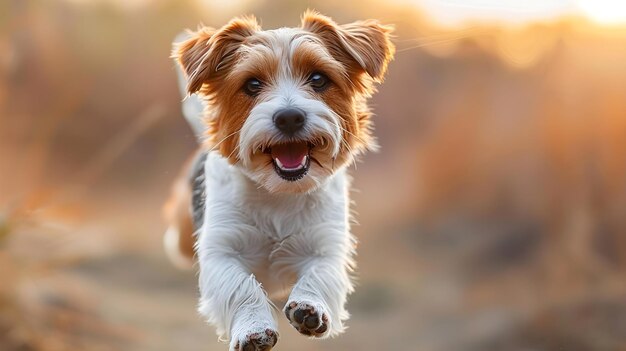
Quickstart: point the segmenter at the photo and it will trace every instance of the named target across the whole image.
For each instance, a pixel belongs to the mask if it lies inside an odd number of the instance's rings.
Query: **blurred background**
[[[299,25],[299,15],[310,6],[342,23],[372,17],[396,25],[397,54],[386,81],[372,101],[382,152],[368,155],[352,169],[359,250],[358,288],[348,301],[352,316],[347,333],[331,341],[307,341],[281,319],[279,350],[516,350],[626,350],[626,3],[616,0],[497,1],[493,0],[298,1],[202,0],[5,0],[0,3],[0,351],[129,350],[227,350],[196,312],[196,273],[175,270],[166,259],[160,243],[164,229],[160,211],[171,184],[186,157],[196,146],[192,131],[182,118],[173,62],[169,57],[172,39],[183,29],[202,23],[219,28],[234,15],[255,14],[265,28]]]

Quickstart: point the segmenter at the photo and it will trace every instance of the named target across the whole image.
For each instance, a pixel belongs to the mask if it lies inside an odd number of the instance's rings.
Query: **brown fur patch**
[[[208,139],[208,146],[214,145],[219,150],[220,154],[226,158],[233,164],[237,162],[238,158],[238,154],[239,132],[249,113],[254,104],[254,99],[246,95],[242,92],[238,92],[233,94],[225,96],[218,106],[218,110],[214,118],[209,120]]]

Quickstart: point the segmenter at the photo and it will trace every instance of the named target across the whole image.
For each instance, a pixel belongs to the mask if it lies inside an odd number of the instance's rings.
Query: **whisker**
[[[407,47],[396,51],[397,53],[401,53],[407,51],[423,47],[434,45],[439,45],[448,43],[467,38],[472,37],[479,35],[486,34],[486,32],[479,33],[467,33],[450,38],[435,40],[426,41],[414,46]],[[415,40],[418,41],[418,39]]]
[[[341,126],[339,126],[342,131],[352,136],[364,144],[366,144],[366,142],[357,136],[353,133],[350,132],[346,129]],[[342,139],[342,142],[348,151],[352,154],[353,152],[353,150],[346,141]],[[355,164],[355,168],[356,170],[356,166]]]
[[[468,35],[471,33],[483,33],[487,31],[483,28],[475,26],[476,27],[471,27],[464,29],[452,32],[433,34],[417,38],[413,38],[397,40],[399,42],[422,42],[431,41],[431,42],[444,39],[456,38],[462,35]]]
[[[349,145],[345,140],[342,140],[342,143],[345,147],[349,153],[353,153],[353,151],[351,147]]]
[[[335,114],[334,114],[336,118],[331,121],[333,124],[343,132],[349,134],[354,137],[359,141],[364,144],[368,144],[365,141],[353,133],[344,128],[338,121],[339,120],[339,116]]]
[[[234,153],[239,149],[239,145],[236,145],[235,147],[228,156],[227,159],[231,159],[230,158],[233,154]]]
[[[228,135],[222,139],[217,143],[213,146],[211,148],[209,151],[209,152],[214,151],[216,147],[217,147],[227,139],[232,136],[240,132],[242,130],[240,129]]]
[[[336,124],[342,132],[344,132],[351,135],[357,139],[358,140],[365,144],[365,141],[364,141],[360,138],[354,134],[350,132],[349,131],[338,124]],[[341,141],[343,145],[348,151],[350,154],[354,154],[353,150],[347,142],[342,138]],[[357,166],[356,162],[353,162],[356,171],[358,169]],[[332,168],[334,169],[334,163],[335,159],[333,157],[333,164]]]
[[[336,119],[332,119],[333,124],[342,132],[344,132],[352,136],[364,144],[367,144],[364,140],[357,136],[353,133],[349,131],[339,124],[338,119],[340,118],[334,118]],[[341,137],[341,142],[342,144],[347,150],[350,154],[354,154],[353,150],[347,142],[342,138]],[[354,164],[355,170],[357,170],[357,166],[356,162],[351,162]],[[332,170],[333,169],[334,170],[334,166],[335,158],[333,158]],[[336,115],[335,113],[335,117],[339,117]]]

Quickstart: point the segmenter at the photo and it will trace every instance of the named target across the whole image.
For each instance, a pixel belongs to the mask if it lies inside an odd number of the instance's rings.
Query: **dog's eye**
[[[317,92],[321,92],[323,91],[328,87],[329,83],[329,79],[324,74],[316,72],[316,73],[311,74],[309,78],[309,83],[313,89]]]
[[[263,86],[262,82],[259,80],[255,78],[250,78],[252,79],[247,80],[243,88],[246,94],[250,96],[254,96],[258,95],[261,90]]]

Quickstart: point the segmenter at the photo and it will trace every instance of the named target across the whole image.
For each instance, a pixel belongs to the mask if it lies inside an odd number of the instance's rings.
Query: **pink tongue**
[[[271,152],[273,158],[278,158],[281,164],[286,168],[298,168],[308,153],[308,146],[306,142],[295,142],[289,143],[276,145],[272,146]]]

